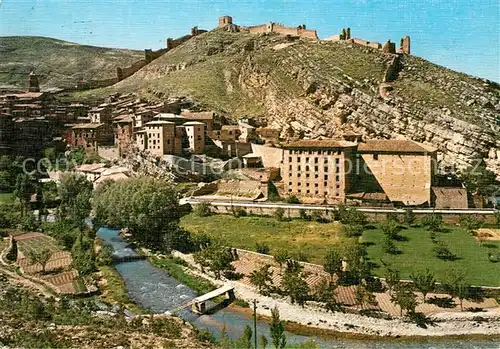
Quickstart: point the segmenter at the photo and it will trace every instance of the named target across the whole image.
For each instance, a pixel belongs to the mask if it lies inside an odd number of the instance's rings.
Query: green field
[[[368,253],[370,260],[380,267],[374,269],[374,274],[382,277],[386,270],[382,265],[381,260],[399,270],[402,278],[407,278],[412,271],[419,272],[429,268],[435,275],[438,280],[442,280],[449,271],[453,268],[463,271],[469,283],[477,285],[500,286],[500,264],[488,261],[488,252],[500,253],[500,241],[487,241],[480,245],[478,241],[464,230],[458,227],[446,226],[446,232],[437,233],[438,240],[445,242],[451,252],[456,255],[458,259],[451,261],[436,259],[434,249],[437,245],[431,241],[428,230],[418,227],[405,228],[400,231],[399,235],[407,239],[407,241],[395,241],[397,248],[401,253],[394,255],[383,252],[382,247],[383,233],[378,229],[366,230],[360,241],[368,243]]]
[[[14,201],[14,194],[12,193],[0,193],[0,205],[3,204],[12,204]]]
[[[445,242],[451,251],[458,259],[449,262],[437,259],[433,250],[436,245],[432,241],[427,230],[419,227],[403,228],[399,234],[404,239],[395,242],[400,254],[394,255],[382,252],[383,235],[376,225],[368,228],[360,239],[367,245],[368,258],[374,265],[373,274],[383,276],[385,272],[382,260],[401,272],[401,278],[408,278],[411,272],[424,271],[427,267],[433,272],[438,280],[442,280],[446,273],[453,268],[462,270],[470,284],[477,285],[500,286],[500,264],[488,261],[488,252],[500,253],[500,241],[483,242],[482,247],[474,238],[458,227],[446,226],[446,232],[437,233],[437,239]],[[199,217],[194,214],[190,214],[181,218],[181,225],[190,232],[197,233],[203,232],[221,239],[231,246],[255,251],[256,242],[270,246],[270,254],[281,248],[288,250],[293,257],[300,251],[312,263],[321,264],[328,249],[343,240],[340,223],[322,223],[300,220],[293,220],[289,222],[281,222],[272,217],[243,217],[237,218],[231,215],[215,215],[207,217]]]
[[[254,216],[237,218],[230,215],[215,215],[207,217],[199,217],[194,214],[190,214],[181,218],[181,225],[190,232],[197,233],[206,233],[211,236],[216,237],[228,242],[231,246],[255,251],[256,243],[265,244],[270,247],[270,255],[279,249],[287,249],[292,256],[296,256],[299,251],[308,257],[308,261],[314,263],[321,263],[330,246],[335,245],[341,238],[341,226],[337,223],[320,223],[300,220],[280,221],[271,217],[260,217]]]

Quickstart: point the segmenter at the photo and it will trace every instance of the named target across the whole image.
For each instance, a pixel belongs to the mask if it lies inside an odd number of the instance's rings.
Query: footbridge
[[[226,285],[187,302],[175,308],[168,311],[170,313],[174,313],[179,311],[191,305],[191,310],[195,313],[200,314],[204,314],[206,311],[206,302],[220,296],[225,295],[225,302],[230,302],[235,299],[234,290],[234,286],[230,285]]]

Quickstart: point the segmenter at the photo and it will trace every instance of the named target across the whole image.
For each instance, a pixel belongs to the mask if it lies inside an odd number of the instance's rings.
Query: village
[[[203,320],[228,306],[246,320],[249,303],[259,304],[258,314],[265,325],[279,308],[283,319],[298,331],[320,331],[390,337],[474,335],[497,336],[498,332],[500,217],[495,196],[472,183],[465,170],[457,173],[443,169],[440,163],[443,154],[429,142],[418,142],[402,136],[371,138],[346,126],[334,137],[307,138],[251,115],[238,118],[194,102],[190,98],[168,97],[150,102],[135,92],[113,93],[102,99],[75,100],[65,91],[56,93],[41,91],[39,78],[34,70],[27,77],[27,89],[0,92],[0,154],[5,175],[0,200],[1,227],[0,273],[47,296],[90,298],[106,303],[99,314],[130,319],[149,311],[162,318],[181,313],[188,307]],[[219,18],[218,30],[256,34],[269,33],[308,40],[318,40],[317,32],[302,25],[290,28],[273,22],[251,27],[236,26],[228,15]],[[158,51],[145,50],[145,59],[129,68],[117,68],[117,77],[106,81],[79,81],[74,90],[84,90],[119,82],[175,47],[207,31],[192,28],[191,35],[168,41],[167,47]],[[384,45],[351,37],[350,27],[325,41],[359,46],[397,57],[410,54],[410,37],[402,37],[399,49],[390,40]],[[391,64],[376,95],[383,100],[391,89]],[[159,288],[145,292],[137,284],[151,277]],[[177,283],[174,291],[158,270],[166,272]],[[115,266],[129,262],[132,270],[118,272]],[[225,327],[207,327],[209,331],[225,331]],[[163,305],[152,299],[167,299]]]

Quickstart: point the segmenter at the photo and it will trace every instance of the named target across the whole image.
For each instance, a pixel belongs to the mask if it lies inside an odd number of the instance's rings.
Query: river
[[[155,313],[163,313],[196,297],[195,292],[170,276],[167,271],[154,267],[146,259],[116,264],[115,267],[125,281],[127,291],[131,299],[143,308],[148,309]],[[467,340],[439,342],[434,343],[366,341],[322,337],[318,338],[299,335],[287,332],[287,343],[298,343],[313,339],[322,348],[413,348],[417,349],[430,348],[500,348],[500,344],[489,341]],[[219,337],[224,326],[229,337],[236,339],[241,336],[246,325],[250,325],[253,331],[253,319],[246,314],[231,308],[226,308],[210,315],[197,315],[186,309],[177,314],[184,319],[192,323],[201,329],[205,329],[211,332],[215,337]],[[106,228],[100,228],[97,233],[104,243],[110,245],[114,248],[114,254],[118,256],[129,256],[138,254],[118,235],[118,230]],[[259,338],[263,333],[270,340],[267,321],[259,320],[257,324],[257,330]]]

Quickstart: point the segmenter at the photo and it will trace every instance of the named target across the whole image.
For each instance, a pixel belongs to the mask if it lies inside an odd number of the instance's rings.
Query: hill
[[[73,87],[78,79],[104,79],[116,76],[116,66],[127,66],[144,57],[144,53],[140,51],[89,46],[43,37],[13,36],[15,37],[0,37],[0,84],[0,88],[16,88],[25,89],[27,85],[27,76],[33,69],[38,74],[42,89]]]
[[[396,60],[394,55],[354,43],[317,41],[287,37],[275,34],[254,34],[217,29],[195,37],[165,54],[130,77],[107,89],[90,91],[78,97],[99,97],[109,93],[137,91],[144,99],[157,100],[170,96],[190,97],[199,107],[212,108],[234,119],[246,116],[255,117],[281,130],[284,137],[301,137],[336,136],[345,131],[362,132],[370,138],[385,138],[402,136],[433,145],[440,150],[440,168],[456,167],[464,168],[474,163],[475,159],[484,158],[490,168],[500,175],[500,86],[493,82],[458,73],[411,55],[402,55]]]

